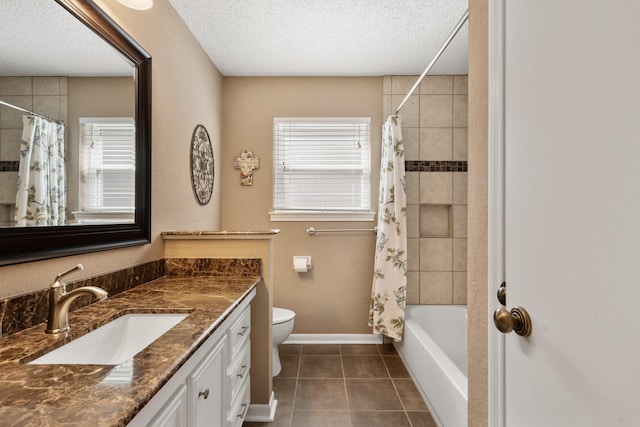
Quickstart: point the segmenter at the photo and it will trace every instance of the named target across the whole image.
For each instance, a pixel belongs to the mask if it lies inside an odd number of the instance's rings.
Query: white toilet
[[[281,365],[279,355],[278,346],[284,342],[289,336],[293,329],[294,323],[295,312],[283,308],[273,307],[272,332],[272,341],[273,345],[272,358],[272,376],[275,377],[281,372]]]

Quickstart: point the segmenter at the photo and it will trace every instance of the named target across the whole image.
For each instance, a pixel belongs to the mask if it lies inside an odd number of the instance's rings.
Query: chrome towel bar
[[[317,229],[313,227],[306,228],[306,232],[311,236],[315,235],[316,233],[320,233],[331,232],[329,233],[338,232],[372,232],[377,233],[377,227],[366,229]]]

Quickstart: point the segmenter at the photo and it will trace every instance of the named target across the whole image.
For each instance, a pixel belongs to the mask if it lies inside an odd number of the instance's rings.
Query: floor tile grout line
[[[290,426],[293,427],[293,418],[295,410],[296,404],[296,400],[297,392],[299,381],[299,377],[300,369],[302,361],[302,354],[303,350],[301,345],[300,349],[300,353],[298,355],[298,367],[296,373],[294,390],[293,397],[292,401],[293,400],[290,418]]]

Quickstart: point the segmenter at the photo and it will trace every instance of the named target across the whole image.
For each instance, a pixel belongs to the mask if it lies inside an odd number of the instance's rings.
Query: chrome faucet
[[[62,282],[62,278],[70,274],[84,269],[83,264],[77,264],[74,268],[58,275],[49,290],[49,311],[47,328],[45,332],[49,334],[57,334],[66,332],[70,329],[68,321],[68,313],[70,305],[75,299],[83,295],[92,295],[100,300],[107,298],[107,292],[99,287],[91,286],[87,286],[75,289],[67,293],[66,290],[66,283]]]

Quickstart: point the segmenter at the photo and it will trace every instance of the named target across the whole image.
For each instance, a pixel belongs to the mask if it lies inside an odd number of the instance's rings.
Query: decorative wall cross
[[[260,161],[258,157],[253,157],[253,152],[248,150],[242,152],[239,157],[236,157],[234,161],[234,168],[240,170],[240,184],[243,186],[253,186],[253,171],[259,168],[259,163]]]

